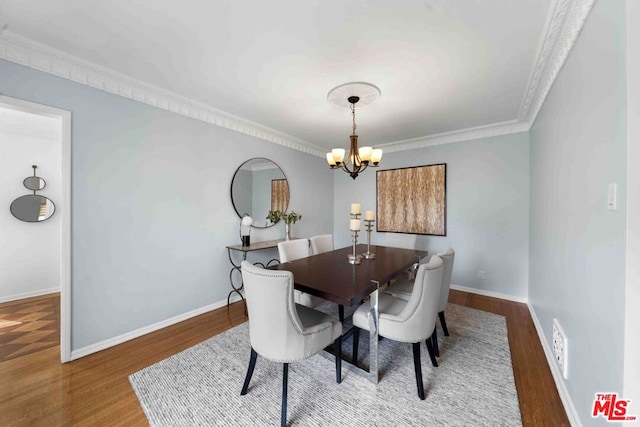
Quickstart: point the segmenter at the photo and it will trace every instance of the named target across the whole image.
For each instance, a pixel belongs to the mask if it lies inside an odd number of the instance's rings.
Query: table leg
[[[245,314],[247,313],[246,302],[244,297],[241,292],[244,286],[241,273],[241,268],[240,264],[236,264],[233,259],[231,249],[228,248],[228,254],[230,262],[232,265],[229,275],[230,284],[232,289],[228,294],[227,301],[227,308],[230,304],[230,300],[231,296],[235,293],[239,295],[244,303],[245,301]],[[233,281],[233,275],[234,271],[240,272],[240,285],[236,286]],[[242,261],[246,260],[247,256],[247,252],[243,250],[243,254]]]
[[[378,300],[379,282],[375,281],[371,281],[375,286],[375,290],[370,294],[369,301],[369,329],[370,333],[369,362],[369,376],[371,381],[377,386],[379,378],[378,371],[378,347],[379,325],[379,313]]]

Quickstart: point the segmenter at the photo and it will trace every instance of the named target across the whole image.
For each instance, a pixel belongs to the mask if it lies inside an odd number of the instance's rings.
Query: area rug
[[[521,422],[504,317],[456,305],[448,304],[446,313],[450,336],[444,338],[438,326],[440,350],[439,367],[432,367],[426,348],[422,344],[422,366],[426,400],[420,400],[417,395],[411,345],[384,339],[379,343],[380,382],[376,388],[359,369],[344,362],[342,384],[335,383],[335,366],[331,354],[319,354],[303,362],[290,364],[289,375],[288,424],[304,426],[415,426],[433,425],[452,426],[520,426]],[[239,396],[250,356],[249,323],[245,323],[131,375],[129,379],[151,426],[267,426],[280,424],[282,365],[259,357],[247,395]],[[368,363],[368,335],[364,331],[361,335],[358,366],[365,367]],[[352,340],[348,338],[344,343],[344,352],[350,356]]]

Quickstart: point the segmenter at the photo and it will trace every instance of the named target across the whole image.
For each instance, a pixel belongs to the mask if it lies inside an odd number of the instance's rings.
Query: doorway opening
[[[3,184],[14,191],[3,191],[11,199],[30,192],[21,187],[20,182],[33,173],[32,166],[37,164],[39,174],[47,183],[55,196],[55,215],[41,224],[20,221],[7,212],[5,232],[14,234],[6,241],[23,247],[15,248],[15,252],[20,254],[17,258],[7,261],[14,255],[11,251],[0,254],[12,268],[5,269],[7,287],[23,284],[24,288],[5,289],[5,300],[35,297],[60,290],[60,340],[61,362],[71,361],[71,208],[70,204],[71,182],[71,112],[11,97],[0,95],[0,113],[10,126],[13,133],[2,144],[3,159],[13,158],[12,173],[7,175],[12,182],[17,180],[16,184]],[[37,145],[47,140],[57,142],[49,145]],[[24,169],[24,177],[18,173]],[[9,126],[2,126],[6,131]]]

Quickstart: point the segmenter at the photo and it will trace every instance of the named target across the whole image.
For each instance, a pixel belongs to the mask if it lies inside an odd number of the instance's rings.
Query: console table
[[[275,240],[259,242],[254,243],[249,246],[235,245],[226,246],[228,253],[229,259],[232,265],[232,269],[230,271],[230,282],[232,290],[229,292],[227,300],[227,307],[230,303],[230,298],[233,293],[237,293],[242,299],[244,302],[244,297],[240,291],[243,289],[243,284],[240,263],[236,264],[233,259],[232,252],[242,252],[242,260],[247,260],[247,252],[257,251],[274,248],[276,248],[278,243],[285,239],[278,239],[280,240]],[[266,265],[260,262],[253,263],[256,265],[260,265],[265,268],[280,262],[275,258],[268,261]],[[240,272],[240,283],[237,287],[234,283],[233,278],[234,271]]]

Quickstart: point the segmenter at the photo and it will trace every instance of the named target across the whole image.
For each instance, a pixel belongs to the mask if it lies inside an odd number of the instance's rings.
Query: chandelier
[[[350,148],[349,153],[345,160],[345,149],[339,148],[332,149],[326,156],[327,161],[331,169],[342,169],[354,179],[369,166],[377,167],[382,157],[382,150],[373,148],[369,146],[358,147],[358,135],[356,134],[355,105],[359,102],[363,105],[369,104],[376,100],[380,95],[380,91],[376,86],[369,83],[361,82],[354,82],[341,85],[331,90],[328,95],[329,101],[337,105],[343,106],[346,98],[352,113],[352,133],[350,137]]]

